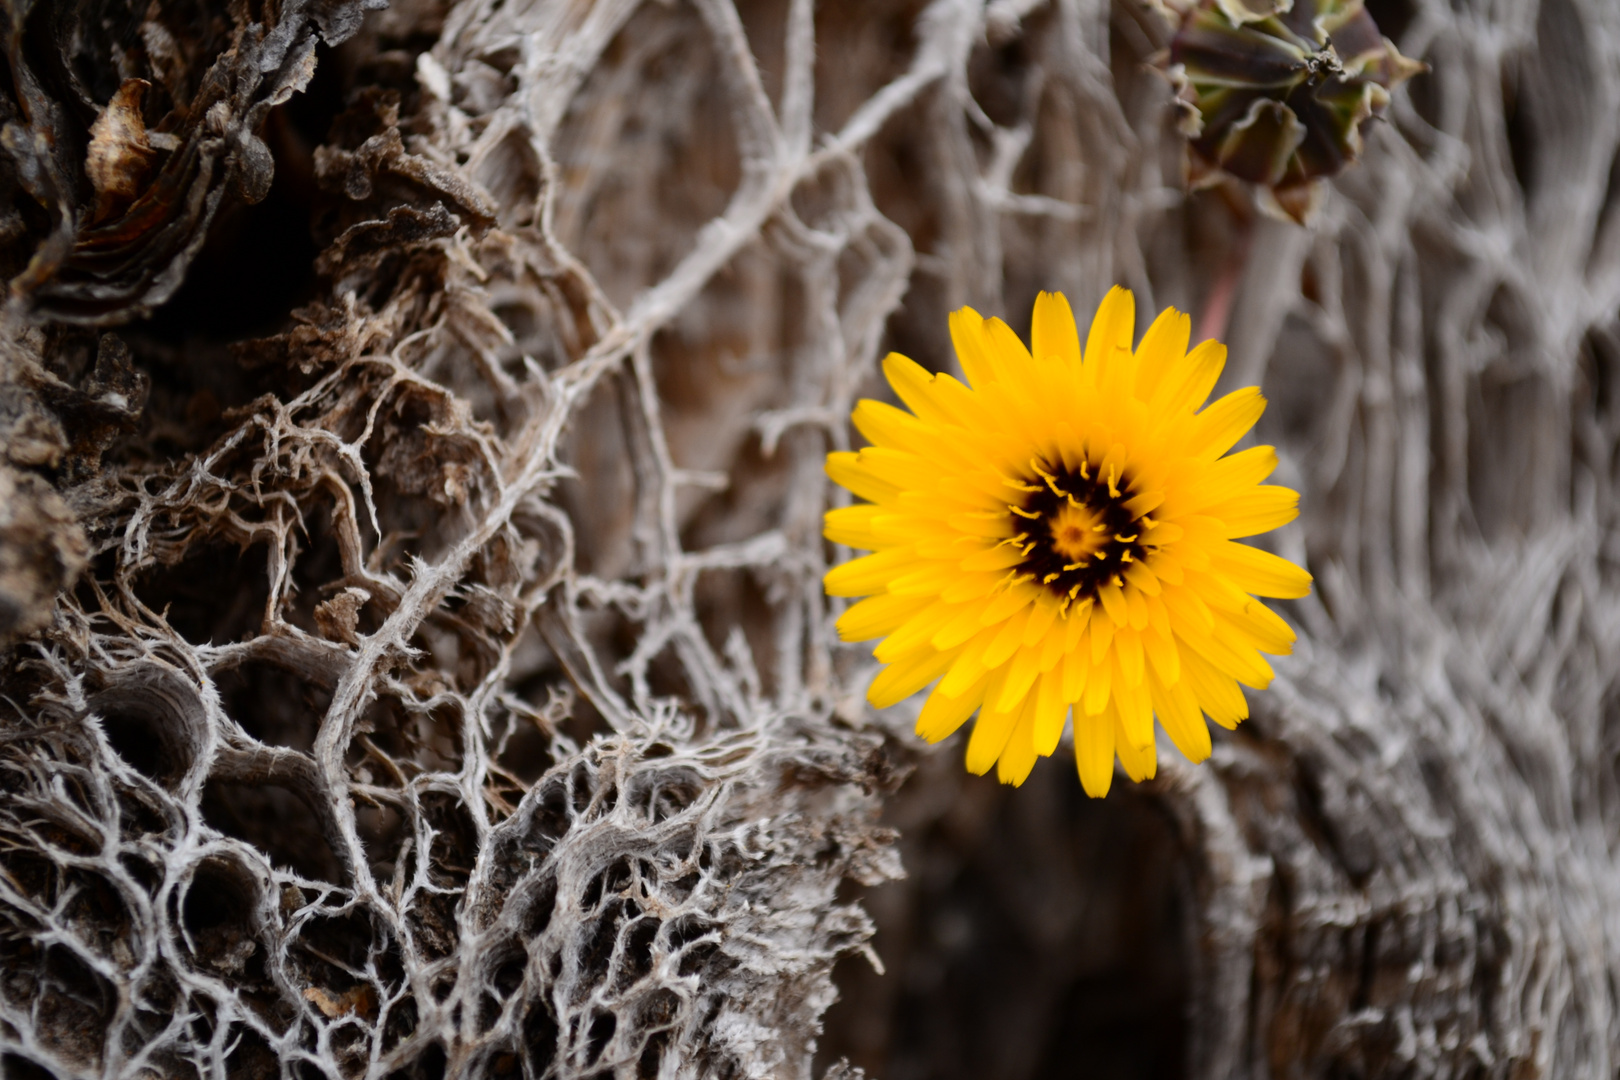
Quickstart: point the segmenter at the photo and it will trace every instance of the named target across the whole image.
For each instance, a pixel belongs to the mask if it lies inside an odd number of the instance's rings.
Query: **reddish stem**
[[[1252,246],[1253,227],[1250,222],[1240,220],[1236,225],[1236,236],[1206,298],[1203,310],[1198,320],[1194,342],[1209,339],[1224,340],[1236,295],[1247,265]]]

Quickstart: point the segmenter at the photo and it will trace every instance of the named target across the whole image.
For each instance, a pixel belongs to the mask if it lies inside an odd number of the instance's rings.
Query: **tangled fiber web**
[[[947,367],[946,312],[965,303],[1018,320],[1040,288],[1065,290],[1082,316],[1118,281],[1149,311],[1175,303],[1232,346],[1228,385],[1262,384],[1274,404],[1260,430],[1306,498],[1282,551],[1317,572],[1320,594],[1291,608],[1302,642],[1249,722],[1197,771],[1168,761],[1149,794],[1177,826],[1195,966],[1187,1073],[1611,1077],[1620,1019],[1607,979],[1620,956],[1615,455],[1620,442],[1620,10],[1603,0],[1508,4],[1388,0],[1374,6],[1385,31],[1434,70],[1403,89],[1307,229],[1259,218],[1239,188],[1186,193],[1166,85],[1148,63],[1169,31],[1136,0],[466,0],[445,10],[425,0],[307,30],[309,64],[275,86],[332,75],[342,106],[312,147],[259,110],[277,172],[304,185],[318,254],[280,331],[210,348],[126,319],[167,296],[137,252],[109,307],[53,309],[106,290],[17,292],[5,315],[0,600],[16,613],[71,581],[45,628],[4,655],[0,788],[0,1069],[15,1076],[808,1076],[837,957],[868,950],[874,924],[839,886],[898,878],[896,838],[877,817],[915,754],[907,715],[873,716],[861,703],[871,657],[836,642],[823,574],[824,453],[848,447],[847,417],[886,347]],[[200,231],[163,261],[206,257]],[[1003,1076],[1032,1074],[1014,1046]]]

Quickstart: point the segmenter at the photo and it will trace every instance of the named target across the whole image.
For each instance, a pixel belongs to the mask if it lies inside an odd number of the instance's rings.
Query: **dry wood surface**
[[[0,116],[0,630],[0,1075],[7,1077],[724,1077],[1465,1078],[1613,1080],[1620,1056],[1620,7],[1611,0],[1366,0],[1383,31],[1431,69],[1403,86],[1305,227],[1264,216],[1241,184],[1189,192],[1161,53],[1171,28],[1140,0],[205,0],[7,2]],[[1064,749],[1016,791],[962,772],[962,736],[932,749],[911,735],[916,703],[877,713],[864,703],[871,648],[837,642],[820,515],[841,497],[821,471],[889,349],[952,371],[946,314],[967,303],[1024,331],[1038,290],[1065,291],[1083,322],[1116,282],[1148,313],[1173,304],[1232,350],[1222,389],[1259,383],[1272,404],[1259,427],[1303,513],[1269,542],[1316,575],[1316,593],[1282,607],[1301,639],[1243,725],[1195,767],[1162,745],[1158,779],[1087,801]]]

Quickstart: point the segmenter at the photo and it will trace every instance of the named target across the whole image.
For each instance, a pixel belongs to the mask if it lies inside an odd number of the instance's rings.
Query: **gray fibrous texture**
[[[0,1069],[17,1076],[809,1076],[837,957],[880,949],[897,969],[939,945],[889,946],[847,891],[901,874],[884,807],[915,837],[960,829],[962,806],[935,757],[896,795],[911,759],[907,708],[877,717],[861,704],[870,652],[835,642],[819,515],[838,499],[820,470],[887,346],[948,369],[947,312],[967,302],[1023,328],[1037,289],[1063,289],[1085,319],[1112,283],[1135,289],[1139,312],[1175,303],[1232,346],[1225,386],[1261,383],[1273,403],[1258,436],[1277,445],[1304,512],[1275,544],[1317,574],[1318,593],[1287,608],[1302,641],[1207,766],[1163,760],[1157,782],[1111,797],[1111,818],[1179,901],[1186,1050],[1164,1076],[1612,1077],[1620,1029],[1610,978],[1620,954],[1615,455],[1620,442],[1620,10],[1603,0],[1377,4],[1384,31],[1434,70],[1404,87],[1305,229],[1259,216],[1239,186],[1186,194],[1168,87],[1150,64],[1170,30],[1145,4],[1083,0],[476,0],[336,18],[321,55],[298,5],[300,56],[344,71],[344,105],[316,146],[274,158],[307,185],[318,252],[305,296],[280,328],[212,354],[205,374],[139,324],[96,336],[77,322],[118,322],[163,299],[209,218],[207,186],[187,227],[138,241],[107,288],[23,252],[4,339],[0,632],[36,632],[5,654],[0,768]],[[1038,1026],[1057,990],[1015,980],[975,1021],[937,1034],[982,1056],[841,1044],[893,1075],[1032,1075],[1089,1059]],[[1058,961],[1105,938],[1063,901],[1088,881],[1002,858],[999,905]],[[124,83],[85,96],[104,111],[51,156],[19,157],[23,127],[5,128],[11,161],[84,171],[93,134],[133,155],[179,153],[104,121]],[[159,182],[104,154],[75,197]],[[274,105],[314,71],[281,41],[274,91],[229,100]],[[860,981],[872,1025],[923,981]],[[926,875],[872,894],[882,913],[925,903]],[[66,245],[64,220],[24,216],[16,244]],[[252,165],[254,103],[224,129]],[[11,20],[11,64],[51,37]],[[252,11],[229,7],[239,39],[259,41]],[[1045,763],[1034,786],[1073,781],[1071,764]]]

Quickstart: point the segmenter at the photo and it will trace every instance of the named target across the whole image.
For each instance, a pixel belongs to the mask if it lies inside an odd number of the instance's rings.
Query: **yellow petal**
[[[986,346],[983,327],[985,319],[972,308],[964,307],[951,314],[949,318],[949,330],[958,360],[970,386],[981,390],[995,380],[995,370]]]
[[[1176,683],[1180,676],[1179,650],[1175,643],[1173,635],[1162,632],[1156,627],[1150,627],[1149,631],[1143,634],[1141,638],[1145,653],[1152,668],[1167,685]]]
[[[1060,740],[1068,713],[1068,704],[1062,692],[1062,672],[1055,667],[1041,676],[1036,695],[1036,705],[1033,741],[1036,752],[1041,756],[1048,756],[1053,753]]]
[[[1119,587],[1108,582],[1098,588],[1098,597],[1108,617],[1117,626],[1125,626],[1129,624],[1129,616],[1123,592]]]
[[[966,753],[966,768],[977,775],[985,774],[1001,755],[1015,727],[1021,711],[999,712],[989,709],[981,709],[970,738]],[[987,700],[997,692],[993,685],[987,696]]]
[[[1156,416],[1171,416],[1184,412],[1193,412],[1203,405],[1225,365],[1226,349],[1223,344],[1210,340],[1201,343],[1188,354],[1184,362],[1172,366],[1158,384],[1148,405],[1150,413]]]
[[[1167,610],[1160,597],[1150,597],[1147,601],[1149,620],[1149,627],[1166,639],[1171,638],[1172,630]]]
[[[824,576],[824,588],[829,595],[847,597],[861,596],[886,592],[889,583],[894,577],[915,565],[915,554],[908,548],[898,548],[856,558],[832,568]]]
[[[1214,629],[1213,616],[1207,607],[1192,588],[1167,589],[1162,598],[1174,624],[1201,633],[1207,633]]]
[[[919,597],[900,597],[889,594],[880,594],[859,601],[847,609],[838,619],[836,625],[841,640],[848,642],[862,641],[884,636],[892,632],[918,611],[928,606],[930,600]]]
[[[952,424],[962,427],[969,427],[975,418],[968,411],[961,409],[962,399],[950,393],[934,375],[913,361],[897,353],[890,353],[883,361],[883,370],[888,381],[902,401],[923,421],[939,425]]]
[[[905,571],[896,573],[888,583],[889,592],[902,595],[940,596],[962,583],[963,575],[957,559],[922,559],[916,547],[908,549],[912,554],[911,564]],[[957,603],[962,601],[952,599],[949,603]]]
[[[937,483],[939,476],[938,467],[926,458],[911,452],[884,446],[869,446],[857,452],[858,463],[870,475],[894,487],[897,491],[930,487]]]
[[[874,679],[867,693],[868,702],[877,708],[887,708],[909,697],[941,676],[949,669],[956,658],[955,651],[940,652],[926,649],[884,668]]]
[[[950,586],[940,593],[940,598],[951,603],[960,603],[972,600],[978,600],[989,595],[997,587],[1004,575],[992,572],[970,573],[959,571],[956,579]]]
[[[1038,666],[1042,673],[1055,669],[1057,664],[1069,650],[1066,646],[1067,636],[1067,624],[1051,628],[1042,638],[1039,647],[1040,657]]]
[[[1029,648],[1020,648],[1013,655],[1001,693],[995,704],[996,709],[1007,711],[1013,710],[1029,695],[1031,687],[1038,674],[1038,653]]]
[[[954,608],[955,614],[939,626],[930,641],[935,648],[944,649],[953,647],[966,641],[981,631],[978,606],[973,604],[961,604]]]
[[[1166,583],[1179,584],[1175,577],[1183,570],[1206,570],[1209,565],[1209,554],[1203,543],[1180,543],[1161,549],[1155,553],[1152,565],[1155,571]]]
[[[1173,586],[1180,586],[1184,579],[1183,569],[1180,563],[1170,556],[1161,551],[1150,553],[1149,558],[1152,571],[1162,584]]]
[[[1029,618],[1029,609],[1014,612],[1012,617],[1001,624],[1000,630],[996,630],[983,658],[984,667],[1001,667],[1017,651],[1019,640],[1024,634],[1024,624]]]
[[[1124,590],[1129,626],[1133,629],[1139,631],[1144,630],[1148,626],[1149,618],[1146,598],[1140,590],[1132,588]]]
[[[1081,646],[1083,636],[1089,629],[1091,615],[1094,605],[1092,600],[1088,598],[1072,605],[1065,618],[1063,651],[1068,652]]]
[[[1022,638],[1022,644],[1027,648],[1032,648],[1042,643],[1056,620],[1059,608],[1057,604],[1048,597],[1037,596]]]
[[[1213,720],[1225,728],[1232,729],[1249,715],[1246,701],[1235,680],[1218,671],[1195,651],[1182,650],[1182,678],[1202,709]]]
[[[1023,561],[1024,557],[1019,547],[1009,544],[981,550],[961,560],[958,565],[963,571],[988,571],[1005,570],[1017,565]]]
[[[1038,595],[1036,589],[1023,583],[1013,585],[999,595],[986,606],[980,617],[980,623],[984,626],[995,626],[1034,602]]]
[[[1134,687],[1141,683],[1144,669],[1144,647],[1141,633],[1132,628],[1124,628],[1117,632],[1114,640],[1115,654],[1119,658],[1121,672],[1127,685]]]
[[[1267,478],[1278,464],[1275,449],[1270,446],[1256,446],[1225,457],[1206,467],[1196,487],[1177,493],[1176,497],[1168,501],[1165,512],[1177,516],[1177,523],[1186,527],[1185,515],[1201,513],[1206,507],[1219,504],[1246,493]]]
[[[1134,781],[1139,782],[1153,778],[1156,772],[1156,755],[1150,729],[1146,745],[1138,747],[1127,737],[1126,728],[1120,719],[1116,718],[1115,748],[1128,776]]]
[[[965,535],[994,539],[1001,539],[1014,535],[1019,531],[1012,520],[1014,516],[1004,510],[961,511],[950,514],[946,519],[947,526],[952,530]]]
[[[1238,587],[1230,578],[1215,569],[1206,572],[1189,571],[1187,575],[1187,588],[1204,602],[1213,615],[1216,610],[1242,611],[1255,599]]]
[[[1151,703],[1146,686],[1129,687],[1116,667],[1111,704],[1111,710],[1122,725],[1116,742],[1121,745],[1130,745],[1138,748],[1151,747],[1153,738],[1153,725]]]
[[[924,530],[917,528],[914,520],[905,529],[889,528],[890,523],[900,520],[901,515],[886,515],[875,520],[875,529],[880,539],[896,544],[903,543],[913,543],[919,557],[933,561],[944,561],[959,565],[962,558],[983,548],[983,539],[978,537],[953,536],[929,522],[931,535],[923,537],[916,535]]]
[[[1202,636],[1191,634],[1177,636],[1189,650],[1200,654],[1220,671],[1255,689],[1265,689],[1275,676],[1273,670],[1252,645],[1231,640],[1234,635],[1223,635],[1218,621],[1216,634]]]
[[[1188,426],[1185,452],[1192,457],[1217,458],[1231,448],[1252,428],[1264,411],[1266,403],[1258,388],[1250,386],[1227,394],[1200,412]]]
[[[892,448],[915,454],[932,461],[947,460],[961,467],[971,467],[976,464],[972,456],[963,452],[963,432],[953,425],[929,424],[889,404],[870,399],[861,399],[854,408],[850,418],[858,431],[874,445]]]
[[[1089,628],[1091,663],[1095,665],[1101,663],[1111,644],[1117,625],[1104,608],[1099,605],[1093,605]]]
[[[1131,498],[1123,504],[1127,512],[1134,518],[1140,518],[1158,508],[1165,500],[1165,492],[1155,489],[1145,491]],[[1155,538],[1154,542],[1162,543],[1167,542],[1170,538]]]
[[[1002,520],[1010,524],[1021,524],[1022,520],[1014,517],[1007,508],[1007,501],[1031,490],[1002,471],[1007,462],[996,457],[994,468],[977,468],[941,478],[934,486],[929,498],[938,503],[940,499],[953,497],[972,504],[981,512],[993,512]]]
[[[982,633],[962,645],[956,660],[939,684],[936,691],[956,698],[967,692],[985,674],[988,666],[982,663],[983,654],[993,638],[990,633]]]
[[[1032,353],[1037,359],[1055,358],[1072,368],[1078,369],[1081,361],[1081,351],[1075,317],[1065,296],[1042,291],[1037,297],[1033,312],[1031,332]]]
[[[1151,400],[1165,374],[1174,366],[1185,363],[1185,354],[1190,338],[1191,322],[1189,316],[1172,308],[1165,308],[1153,322],[1136,350],[1137,363],[1134,396],[1143,401]]]
[[[1020,786],[1029,775],[1037,759],[1033,738],[1036,707],[1032,699],[1020,713],[1018,721],[998,761],[997,774],[1001,783]]]
[[[1084,711],[1087,715],[1096,715],[1102,713],[1109,703],[1113,669],[1115,665],[1106,659],[1103,663],[1094,663],[1090,669],[1082,700]]]
[[[963,429],[970,432],[984,430],[985,413],[982,401],[970,386],[946,371],[935,375],[931,385],[936,400],[955,414],[963,417]]]
[[[1184,537],[1185,532],[1182,526],[1172,522],[1155,519],[1154,524],[1144,532],[1141,538],[1144,545],[1160,547],[1173,544]]]
[[[1096,386],[1105,382],[1106,370],[1115,362],[1117,349],[1129,353],[1134,329],[1134,299],[1131,292],[1115,285],[1104,297],[1093,320],[1088,334],[1084,355],[1084,365],[1089,380]]]
[[[960,696],[954,698],[943,693],[937,688],[931,693],[919,715],[915,729],[918,735],[931,743],[936,743],[954,733],[982,703],[989,677],[985,676]]]
[[[1205,760],[1211,752],[1212,746],[1209,732],[1195,697],[1185,683],[1167,683],[1155,672],[1149,671],[1148,686],[1159,722],[1182,754],[1195,763]]]
[[[1029,351],[1011,328],[1001,318],[988,318],[982,325],[986,352],[995,368],[997,383],[1006,382],[1008,376],[1028,373],[1031,362]]]
[[[1211,554],[1211,566],[1227,575],[1238,588],[1255,595],[1276,598],[1296,598],[1308,595],[1312,580],[1311,575],[1287,560],[1257,548],[1233,542],[1221,542]]]
[[[873,531],[873,516],[885,512],[884,508],[870,503],[831,509],[824,514],[823,536],[831,542],[868,550],[877,550],[878,542]]]
[[[1160,595],[1162,588],[1157,575],[1150,569],[1145,561],[1137,560],[1127,565],[1123,575],[1124,579],[1133,589],[1138,590],[1147,597],[1155,597]]]
[[[1077,647],[1066,654],[1060,669],[1063,675],[1062,695],[1065,702],[1073,704],[1080,700],[1089,676],[1090,666],[1088,659],[1089,648]]]
[[[1222,538],[1231,539],[1252,536],[1267,532],[1293,521],[1298,515],[1299,493],[1283,487],[1267,485],[1257,487],[1206,509],[1205,514],[1220,521]]]
[[[1073,721],[1076,762],[1083,788],[1090,797],[1099,798],[1106,796],[1110,788],[1114,768],[1115,748],[1115,721],[1111,715],[1086,716],[1077,711]]]
[[[1259,650],[1274,655],[1289,655],[1296,638],[1295,633],[1283,619],[1257,600],[1253,600],[1240,612],[1221,611],[1215,612],[1217,623],[1226,623],[1233,633],[1241,636]]]
[[[936,601],[926,605],[922,610],[914,613],[903,624],[888,635],[873,651],[874,657],[884,663],[893,663],[919,647],[933,648],[931,639],[940,623],[954,614],[955,609],[950,605]]]
[[[824,468],[830,479],[859,497],[875,503],[887,503],[895,500],[901,490],[896,485],[878,477],[867,467],[860,462],[858,453],[853,452],[834,452],[828,454]]]

